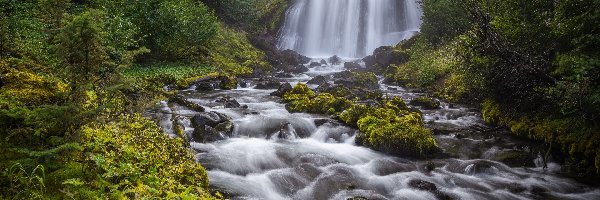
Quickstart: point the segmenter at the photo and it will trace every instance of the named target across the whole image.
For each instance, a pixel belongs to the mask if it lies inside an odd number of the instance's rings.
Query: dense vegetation
[[[264,59],[265,54],[250,45],[244,29],[231,29],[222,16],[215,15],[214,5],[195,0],[153,0],[149,1],[123,0],[110,1],[106,0],[81,1],[59,0],[0,0],[0,159],[0,198],[31,199],[156,198],[181,199],[213,198],[207,191],[207,178],[204,169],[195,160],[182,140],[169,138],[151,121],[139,115],[150,106],[174,93],[162,89],[166,85],[182,88],[188,87],[191,81],[206,76],[221,76],[233,78],[238,75],[249,74],[255,69],[269,70],[270,66]],[[223,1],[219,8],[228,9],[242,9],[251,4],[255,10],[228,12],[227,18],[240,19],[247,14],[261,11],[252,20],[258,21],[263,16],[285,9],[286,1]],[[252,33],[259,28],[247,27]]]
[[[556,160],[566,161],[568,170],[582,175],[600,173],[600,115],[600,57],[598,49],[600,39],[598,22],[600,18],[600,2],[593,0],[567,1],[549,1],[545,0],[529,1],[426,0],[422,2],[424,15],[421,35],[397,46],[395,52],[407,52],[411,58],[408,62],[388,68],[388,77],[401,84],[425,89],[451,101],[475,104],[481,103],[485,120],[490,123],[509,127],[516,134],[546,142],[554,148],[566,152],[569,156],[555,156]]]

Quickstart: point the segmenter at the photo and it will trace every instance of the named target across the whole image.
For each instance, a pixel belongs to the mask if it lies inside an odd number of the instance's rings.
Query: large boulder
[[[312,67],[318,67],[322,65],[321,63],[317,62],[311,62],[309,66]]]
[[[341,85],[348,88],[363,88],[373,90],[379,89],[378,81],[376,75],[370,72],[342,71],[344,72],[338,72],[333,75],[334,83],[337,85]]]
[[[310,62],[310,58],[309,58],[298,53],[292,50],[288,50],[290,49],[282,51],[281,50],[280,56],[281,54],[281,60],[282,64],[288,64],[293,65],[306,64]]]
[[[277,134],[277,138],[280,139],[295,139],[296,137],[296,133],[290,122],[289,122],[286,121],[281,124],[279,132]]]
[[[372,55],[363,58],[365,65],[369,70],[379,73],[384,73],[390,65],[394,64],[397,65],[405,63],[409,60],[409,54],[404,51],[395,51],[394,47],[388,46],[383,46],[376,49]]]

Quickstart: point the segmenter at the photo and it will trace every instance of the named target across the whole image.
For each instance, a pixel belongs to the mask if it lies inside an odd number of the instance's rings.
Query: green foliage
[[[423,13],[422,18],[423,22],[421,26],[421,32],[428,42],[436,46],[452,40],[457,36],[462,34],[471,28],[471,22],[469,20],[468,11],[462,6],[460,1],[446,0],[425,0],[421,2]]]
[[[271,65],[266,61],[264,52],[260,51],[250,44],[245,33],[236,31],[223,25],[218,35],[212,40],[211,40],[207,46],[208,55],[207,62],[208,64],[216,67],[222,74],[234,76],[251,74],[253,70],[264,71],[270,71]]]
[[[288,6],[288,0],[201,0],[208,6],[216,10],[216,14],[226,23],[236,27],[240,27],[253,34],[258,33],[269,32],[273,33],[277,32],[278,25],[281,21]]]
[[[211,196],[206,192],[208,185],[207,173],[202,166],[194,161],[194,156],[183,144],[183,139],[172,139],[165,135],[155,123],[138,115],[124,115],[115,121],[107,123],[92,123],[82,127],[82,140],[85,144],[85,148],[89,150],[86,156],[93,170],[100,172],[95,179],[78,181],[72,187],[73,191],[78,191],[78,185],[83,185],[106,193],[100,195],[109,198],[145,198],[154,197],[173,198],[177,196],[185,196],[189,198],[207,198]]]
[[[147,66],[136,65],[124,71],[124,77],[131,87],[141,89],[144,87],[151,87],[155,89],[161,88],[165,85],[174,84],[183,88],[187,88],[191,82],[205,76],[210,75],[215,72],[215,68],[208,66],[177,63],[159,63]]]

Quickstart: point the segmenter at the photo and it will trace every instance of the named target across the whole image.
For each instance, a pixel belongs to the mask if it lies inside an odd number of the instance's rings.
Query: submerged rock
[[[327,65],[328,64],[326,60],[324,59],[323,58],[320,62],[320,64],[325,65]]]
[[[277,138],[280,139],[294,139],[296,138],[296,134],[294,129],[290,122],[289,122],[286,121],[281,124],[279,132],[277,134]]]
[[[310,62],[310,67],[316,67],[321,66],[321,63],[316,62],[312,62],[311,64]]]

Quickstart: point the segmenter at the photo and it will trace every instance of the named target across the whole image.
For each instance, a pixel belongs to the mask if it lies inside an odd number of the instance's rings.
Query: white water
[[[280,32],[278,48],[283,49],[291,49],[310,57],[326,57],[334,55],[351,58],[361,58],[373,52],[377,47],[396,44],[402,40],[412,36],[419,29],[421,12],[416,0],[296,0],[288,11],[286,17],[285,22]]]

